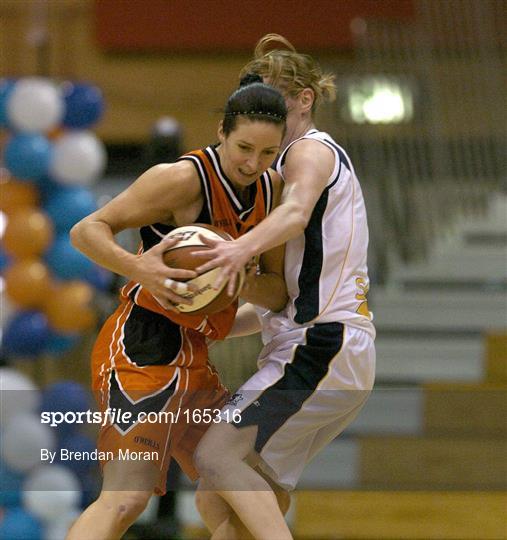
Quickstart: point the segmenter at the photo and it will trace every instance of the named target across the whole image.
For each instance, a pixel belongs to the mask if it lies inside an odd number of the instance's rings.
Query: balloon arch
[[[2,275],[0,281],[1,357],[8,362],[49,356],[58,357],[73,348],[85,332],[95,327],[98,315],[93,301],[98,288],[107,288],[109,276],[71,246],[68,232],[74,224],[98,207],[91,188],[104,172],[106,161],[105,147],[90,129],[102,116],[104,108],[102,92],[92,84],[77,82],[57,83],[41,76],[17,79],[0,79],[0,141],[2,145],[2,161],[0,165],[0,268]],[[2,411],[0,415],[0,482],[0,538],[63,538],[66,528],[85,501],[82,496],[89,488],[89,469],[84,462],[61,463],[50,467],[41,463],[41,448],[57,450],[64,447],[76,451],[91,450],[95,445],[88,435],[72,428],[55,429],[41,423],[40,411],[76,411],[91,408],[89,393],[81,384],[73,381],[61,381],[39,390],[32,380],[10,366],[0,368]]]

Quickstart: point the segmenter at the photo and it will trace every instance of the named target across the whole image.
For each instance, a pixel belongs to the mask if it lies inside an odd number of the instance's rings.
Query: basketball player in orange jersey
[[[192,480],[198,477],[191,461],[194,449],[202,435],[217,416],[228,395],[208,359],[206,339],[224,339],[233,324],[238,302],[215,315],[196,315],[180,313],[173,305],[187,300],[183,296],[187,285],[177,280],[194,277],[196,272],[167,268],[161,255],[175,243],[163,238],[175,227],[196,222],[214,225],[236,238],[260,222],[278,201],[281,191],[280,176],[268,169],[279,151],[285,129],[286,107],[282,95],[270,86],[246,81],[228,100],[218,131],[219,144],[187,153],[173,164],[159,164],[143,174],[127,189],[103,207],[78,223],[71,231],[72,244],[95,262],[130,279],[120,292],[121,303],[99,333],[92,355],[92,385],[101,411],[121,410],[123,416],[112,416],[100,432],[98,444],[103,472],[103,486],[99,497],[80,517],[69,532],[68,540],[107,540],[120,538],[144,509],[151,495],[164,493],[169,460],[173,457]],[[243,291],[245,298],[274,310],[282,309],[287,299],[283,276],[283,250],[273,250],[261,260],[262,274],[248,277]],[[137,254],[128,253],[114,240],[114,235],[126,228],[140,227],[142,247]],[[147,415],[161,412],[172,413],[156,423],[146,421]],[[192,411],[203,411],[201,423]],[[126,455],[138,457],[126,460]]]
[[[212,524],[213,539],[242,540],[235,520],[239,518],[253,538],[260,540],[288,540],[292,537],[265,476],[275,484],[289,490],[294,489],[306,465],[354,419],[364,404],[373,385],[375,368],[374,329],[366,298],[369,285],[366,260],[368,241],[366,212],[360,185],[349,157],[330,135],[317,129],[313,117],[318,104],[335,96],[333,76],[324,74],[313,58],[301,54],[282,36],[271,34],[261,39],[255,50],[255,58],[244,69],[283,92],[288,110],[287,130],[276,166],[284,181],[282,203],[261,223],[245,235],[231,243],[206,241],[214,259],[196,269],[201,272],[220,265],[223,280],[232,275],[252,256],[286,243],[284,273],[290,299],[282,312],[262,312],[263,349],[258,360],[259,370],[239,388],[223,411],[242,411],[236,418],[212,426],[200,441],[194,459],[201,477],[197,501],[205,522]],[[245,303],[237,327],[262,329],[255,311]],[[257,469],[251,468],[253,451],[258,457]]]

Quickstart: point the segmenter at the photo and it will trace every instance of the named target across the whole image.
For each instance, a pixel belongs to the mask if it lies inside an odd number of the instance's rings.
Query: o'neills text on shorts
[[[97,449],[90,451],[74,451],[64,448],[62,448],[57,451],[52,451],[41,447],[41,461],[52,464],[56,460],[61,462],[70,461],[109,461],[113,460],[128,461],[159,461],[159,453],[156,451],[135,451],[128,449],[119,449],[115,451],[98,451]]]

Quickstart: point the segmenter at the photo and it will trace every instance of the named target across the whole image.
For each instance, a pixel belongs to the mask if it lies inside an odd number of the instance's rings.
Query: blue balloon
[[[59,449],[65,449],[74,452],[91,452],[96,449],[96,443],[89,437],[80,433],[72,433],[60,438]],[[92,469],[97,467],[97,461],[92,459],[85,459],[86,454],[80,454],[80,459],[67,459],[61,460],[62,453],[58,451],[58,463],[71,469],[80,479]]]
[[[87,275],[91,272],[94,265],[92,261],[83,255],[72,246],[67,234],[59,234],[53,243],[45,254],[44,258],[49,268],[56,277],[62,280],[85,279]]]
[[[35,180],[47,174],[51,162],[53,151],[53,146],[45,136],[39,134],[19,133],[12,137],[6,144],[4,157],[5,165],[12,175],[19,179]]]
[[[106,269],[95,264],[88,274],[83,279],[95,288],[100,291],[106,292],[109,291],[114,277],[113,273]]]
[[[91,405],[90,395],[88,391],[84,386],[77,382],[67,380],[51,384],[43,391],[40,410],[42,411],[59,412],[65,413],[70,412],[85,412],[90,409]],[[80,424],[68,421],[60,423],[57,428],[57,433],[61,439],[67,437],[86,426],[86,424]]]
[[[87,389],[80,383],[73,381],[66,380],[54,383],[50,385],[43,391],[40,410],[45,411],[66,413],[67,412],[85,412],[90,409],[91,405],[90,395]],[[70,422],[64,422],[58,425],[58,433],[63,438],[68,437],[77,430],[88,426],[85,424],[81,424]]]
[[[8,507],[19,506],[21,503],[21,497],[22,485],[24,480],[24,476],[18,472],[14,471],[7,467],[4,463],[0,463],[0,507]]]
[[[103,112],[104,106],[103,98],[101,90],[96,86],[83,83],[72,83],[68,82],[63,84],[63,90],[65,105],[65,115],[63,121],[63,125],[67,127],[80,129],[87,128],[94,124],[101,116]]]
[[[72,349],[78,342],[80,338],[80,334],[68,333],[70,334],[57,332],[51,329],[49,333],[48,339],[45,346],[44,352],[48,353],[55,356],[60,356]]]
[[[9,123],[7,111],[7,107],[8,101],[13,90],[16,82],[15,80],[6,78],[2,78],[0,81],[0,127],[9,128]]]
[[[44,351],[49,335],[50,330],[47,318],[44,314],[38,311],[20,311],[9,322],[6,326],[2,344],[2,351],[6,356],[21,357],[36,357]]]
[[[10,256],[0,247],[0,272],[2,272],[11,264],[12,260]]]
[[[68,232],[77,222],[97,209],[97,204],[94,196],[88,188],[71,186],[63,187],[59,190],[55,191],[44,206],[46,212],[52,220],[57,232]]]
[[[0,540],[42,540],[43,536],[43,528],[40,522],[31,514],[20,508],[16,507],[17,508],[8,509],[0,522]]]
[[[80,411],[87,411],[90,407],[91,403],[90,398],[90,394],[87,388],[80,383],[70,380],[63,380],[51,384],[46,387],[43,392],[41,410],[56,411],[64,412],[69,411],[79,412]]]
[[[53,195],[63,189],[65,188],[49,176],[45,175],[38,178],[35,182],[39,192],[41,202],[44,206],[48,202]]]

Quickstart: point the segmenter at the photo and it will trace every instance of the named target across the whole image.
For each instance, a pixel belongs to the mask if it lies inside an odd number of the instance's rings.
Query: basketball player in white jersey
[[[211,426],[196,450],[194,460],[202,479],[198,505],[214,539],[239,537],[233,518],[238,518],[254,538],[279,540],[292,538],[269,484],[258,471],[285,490],[294,489],[306,464],[354,419],[364,404],[373,386],[375,365],[374,329],[366,298],[369,286],[366,260],[368,240],[366,213],[362,192],[349,158],[327,133],[319,131],[314,124],[313,115],[320,102],[335,98],[333,76],[323,74],[312,58],[298,53],[285,38],[271,33],[261,39],[256,48],[255,59],[244,68],[283,92],[288,109],[287,130],[277,168],[285,182],[282,204],[252,230],[234,242],[208,242],[214,259],[196,270],[203,271],[218,265],[222,267],[222,279],[230,279],[229,286],[233,288],[234,275],[251,257],[286,242],[285,271],[289,301],[281,313],[266,312],[261,316],[264,347],[258,362],[259,370],[237,391],[223,411],[224,422]],[[252,306],[244,305],[236,323],[235,334],[247,333],[259,326]],[[247,459],[259,461],[255,470],[247,463]]]

